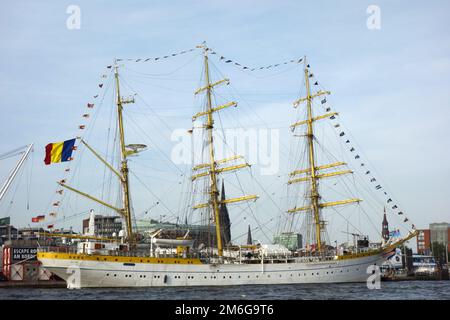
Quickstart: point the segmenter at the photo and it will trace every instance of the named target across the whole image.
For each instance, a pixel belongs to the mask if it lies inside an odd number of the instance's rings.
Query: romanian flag
[[[45,160],[44,158],[44,163],[47,165],[54,163],[69,161],[71,160],[72,152],[74,149],[75,139],[71,139],[63,142],[54,143],[50,143],[45,147],[46,153]]]

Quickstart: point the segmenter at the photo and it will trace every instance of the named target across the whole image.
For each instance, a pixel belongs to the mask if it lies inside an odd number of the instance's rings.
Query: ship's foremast
[[[124,218],[126,225],[126,234],[125,241],[132,247],[135,245],[136,241],[135,235],[133,231],[129,186],[129,173],[127,157],[140,151],[136,150],[127,150],[127,147],[131,147],[125,144],[125,139],[123,119],[123,105],[129,103],[133,103],[135,99],[125,99],[120,96],[120,86],[118,68],[117,62],[114,67],[114,73],[116,89],[116,98],[120,151],[121,161],[119,170],[116,170],[112,165],[90,146],[87,142],[80,138],[82,144],[86,146],[90,152],[119,178],[122,194],[122,207],[120,208],[115,206],[66,184],[64,180],[57,183],[67,189],[95,202],[115,211]],[[89,238],[100,240],[106,240],[96,237],[91,237]],[[137,145],[140,149],[143,145]],[[108,240],[115,240],[113,239],[105,239]]]
[[[127,152],[125,142],[125,137],[123,123],[123,117],[122,113],[123,109],[123,103],[133,102],[131,100],[127,100],[123,101],[120,94],[120,87],[118,69],[117,63],[115,66],[115,76],[117,99],[117,106],[118,122],[120,142],[121,160],[121,169],[120,169],[122,176],[120,180],[122,188],[123,198],[123,210],[122,214],[126,220],[127,234],[127,239],[130,244],[133,245],[135,241],[133,232],[131,215],[128,172],[129,172],[127,160]]]
[[[219,202],[218,197],[219,195],[217,185],[217,180],[215,164],[214,142],[213,131],[214,120],[213,117],[212,110],[211,87],[209,69],[208,56],[206,48],[204,50],[205,80],[206,82],[207,108],[207,116],[206,127],[208,134],[209,149],[210,169],[210,181],[211,179],[210,198],[212,203],[212,207],[214,214],[215,225],[217,241],[218,255],[222,257],[223,253],[221,230],[219,211]]]

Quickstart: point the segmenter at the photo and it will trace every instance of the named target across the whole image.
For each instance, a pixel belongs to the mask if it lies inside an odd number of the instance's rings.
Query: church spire
[[[247,240],[247,245],[252,245],[253,241],[252,240],[251,230],[250,225],[248,225],[248,229]]]
[[[224,202],[226,199],[225,192],[224,181],[222,178],[222,184],[220,206],[219,212],[221,231],[221,236],[224,244],[229,244],[231,241],[231,231],[230,229],[231,225],[228,210],[225,203]]]
[[[383,237],[384,241],[388,241],[389,239],[389,228],[387,219],[386,215],[386,211],[384,207],[384,215],[382,225],[382,239]]]

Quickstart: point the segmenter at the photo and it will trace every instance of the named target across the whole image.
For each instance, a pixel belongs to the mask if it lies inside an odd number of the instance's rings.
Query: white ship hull
[[[165,287],[188,286],[222,286],[256,284],[282,284],[366,282],[372,271],[367,268],[372,265],[380,266],[385,260],[382,253],[373,255],[357,258],[316,262],[308,262],[241,264],[182,264],[136,263],[89,261],[65,259],[56,259],[39,257],[43,267],[65,280],[69,288],[102,287]]]

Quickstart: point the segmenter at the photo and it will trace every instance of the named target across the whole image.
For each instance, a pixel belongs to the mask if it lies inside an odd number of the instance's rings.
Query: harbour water
[[[221,287],[150,288],[90,289],[73,290],[57,288],[48,289],[10,288],[0,289],[0,300],[23,300],[27,299],[36,300],[109,300],[120,299],[143,300],[226,300],[236,299],[249,300],[285,300],[289,299],[320,300],[326,299],[337,300],[377,300],[381,299],[394,300],[450,300],[450,281],[402,281],[400,282],[382,282],[380,289],[368,289],[365,283],[282,285],[262,286],[251,285],[243,286]]]

